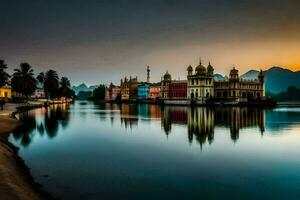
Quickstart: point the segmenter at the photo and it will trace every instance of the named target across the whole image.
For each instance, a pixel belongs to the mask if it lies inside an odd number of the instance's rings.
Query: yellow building
[[[5,101],[10,101],[12,96],[12,94],[11,87],[9,86],[4,86],[0,88],[0,99],[5,99]]]

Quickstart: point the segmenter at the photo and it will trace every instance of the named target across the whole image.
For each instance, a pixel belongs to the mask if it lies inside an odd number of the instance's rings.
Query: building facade
[[[142,83],[138,83],[138,99],[148,99],[149,97],[149,83],[141,82]]]
[[[207,68],[202,65],[201,60],[199,64],[195,69],[195,72],[193,72],[193,68],[194,67],[190,66],[187,68],[188,74],[187,78],[188,80],[187,95],[189,99],[202,100],[205,98],[213,97],[214,95],[214,77],[213,79],[214,69],[209,62],[209,64]]]
[[[0,99],[4,99],[6,101],[10,101],[12,97],[12,91],[10,86],[4,86],[0,88]]]
[[[167,99],[169,97],[168,92],[169,94],[169,84],[171,83],[172,79],[171,75],[170,75],[167,70],[163,77],[161,81],[160,97],[163,99]]]
[[[240,78],[238,71],[235,67],[230,71],[229,78],[224,80],[214,80],[214,69],[210,63],[207,67],[204,67],[200,60],[200,64],[195,68],[195,72],[193,72],[193,67],[190,65],[187,69],[188,74],[187,77],[187,98],[190,99],[201,102],[204,102],[208,99],[213,98],[217,100],[246,101],[250,99],[260,99],[265,97],[265,83],[264,76],[262,70],[259,74],[258,78],[254,80],[245,80]]]
[[[110,87],[106,87],[105,94],[105,100],[108,101],[114,101],[118,99],[119,97],[120,99],[120,95],[121,89],[120,87],[115,85],[112,83],[108,86]]]
[[[136,78],[132,78],[130,77],[129,81],[126,76],[123,81],[123,79],[121,79],[120,87],[121,99],[122,100],[136,100],[138,96],[138,85],[137,76]]]
[[[230,72],[229,78],[228,80],[214,81],[214,91],[215,95],[214,97],[218,99],[236,99],[240,101],[246,101],[250,99],[260,99],[265,97],[265,83],[264,76],[262,70],[259,74],[257,79],[251,80],[245,80],[240,78],[237,69],[233,68]]]
[[[152,83],[151,85],[150,83],[149,90],[149,97],[151,100],[155,100],[159,98],[160,97],[161,85],[160,83]]]
[[[185,80],[174,80],[169,83],[168,94],[168,98],[171,99],[177,99],[175,100],[186,99],[187,97],[187,81]]]

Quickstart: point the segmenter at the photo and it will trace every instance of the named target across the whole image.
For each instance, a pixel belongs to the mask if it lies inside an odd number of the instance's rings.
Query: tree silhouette
[[[5,60],[0,60],[0,87],[4,86],[4,85],[8,84],[9,80],[10,77],[8,73],[5,72],[6,68],[7,70],[7,66],[4,61]]]
[[[12,89],[17,92],[21,94],[22,94],[22,100],[25,94],[26,98],[28,96],[32,94],[33,94],[36,89],[36,79],[33,77],[34,75],[32,67],[27,63],[21,63],[19,69],[15,69],[14,71],[13,77],[11,81]]]
[[[57,72],[53,70],[48,70],[44,76],[44,89],[46,97],[49,98],[53,99],[59,96],[59,78]]]

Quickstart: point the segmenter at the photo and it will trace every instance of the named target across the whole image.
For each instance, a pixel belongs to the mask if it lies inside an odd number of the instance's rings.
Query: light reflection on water
[[[153,105],[107,104],[98,104],[77,102],[73,105],[57,105],[47,109],[39,109],[22,114],[20,118],[26,122],[25,126],[15,131],[10,137],[10,141],[20,147],[20,154],[30,168],[35,179],[48,191],[55,197],[66,199],[163,199],[197,199],[201,198],[218,199],[252,199],[263,198],[282,199],[287,197],[291,199],[298,199],[300,192],[300,110],[293,108],[277,108],[273,110],[267,110],[256,108],[199,108],[160,106]]]

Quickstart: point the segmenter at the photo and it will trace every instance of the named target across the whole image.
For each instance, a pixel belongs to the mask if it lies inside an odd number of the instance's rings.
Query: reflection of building
[[[6,101],[10,101],[12,96],[12,91],[10,86],[4,86],[0,88],[0,99],[4,99]]]
[[[195,68],[195,73],[193,73],[193,67],[189,66],[187,69],[188,73],[187,80],[188,78],[188,98],[203,102],[205,100],[212,97],[216,99],[223,99],[227,100],[231,99],[237,101],[245,101],[250,98],[259,99],[265,96],[265,85],[264,76],[261,70],[257,79],[253,80],[244,80],[239,77],[238,70],[234,68],[230,71],[230,75],[229,79],[221,80],[214,80],[213,76],[214,74],[214,69],[209,62],[207,68],[202,65],[200,60],[200,64]]]
[[[230,131],[232,140],[236,141],[239,137],[239,133],[240,129],[248,127],[253,127],[258,126],[260,129],[261,133],[263,133],[265,129],[265,111],[259,108],[245,108],[236,107],[232,108],[217,108],[215,111],[215,123],[219,125],[223,125],[225,124],[230,126]]]
[[[210,144],[213,140],[214,136],[214,113],[212,109],[210,108],[200,107],[202,108],[193,109],[189,112],[188,119],[188,133],[189,141],[192,142],[195,135],[196,140],[201,144],[201,145],[206,142],[207,139]]]
[[[143,83],[138,83],[138,99],[148,99],[149,97],[149,84],[147,83],[141,82]]]
[[[160,97],[161,84],[159,83],[152,83],[151,85],[150,83],[149,90],[149,98],[153,100],[154,100]]]
[[[108,101],[113,101],[117,99],[120,94],[120,92],[121,90],[119,86],[115,86],[115,85],[111,83],[109,86],[110,87],[106,87],[105,94],[105,100]]]
[[[239,130],[243,128],[252,127],[259,127],[262,134],[265,129],[265,111],[259,108],[255,109],[235,107],[231,108],[212,108],[200,107],[196,108],[182,107],[173,107],[165,106],[162,110],[161,119],[161,123],[164,130],[168,136],[171,132],[172,128],[172,124],[187,124],[188,134],[188,138],[191,143],[195,138],[198,143],[203,144],[207,142],[212,143],[214,139],[214,127],[218,125],[227,127],[228,126],[230,130],[230,136],[233,141],[236,141],[239,137]]]
[[[122,104],[120,107],[120,111],[121,117],[120,115],[121,124],[124,124],[125,128],[129,127],[131,128],[136,125],[138,124],[138,109],[136,105],[132,104]]]

